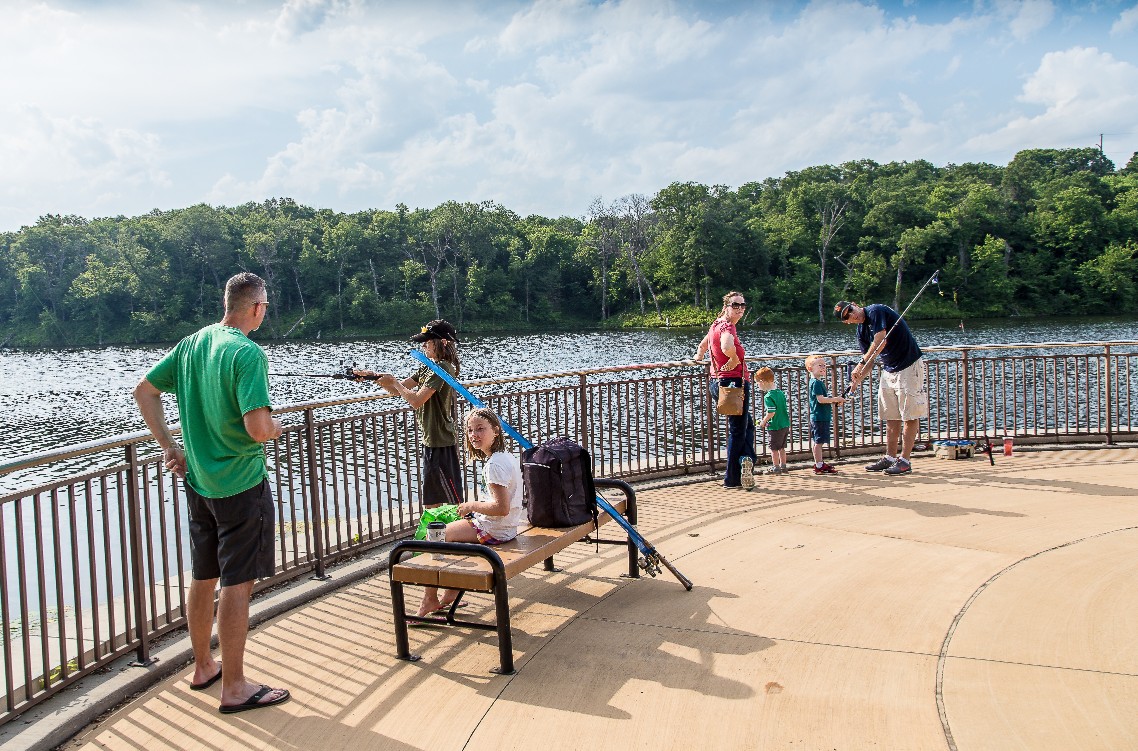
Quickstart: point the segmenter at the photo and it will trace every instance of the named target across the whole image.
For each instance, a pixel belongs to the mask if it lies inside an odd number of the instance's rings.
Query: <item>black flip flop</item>
[[[222,676],[222,668],[219,664],[218,672],[212,677],[200,683],[191,683],[189,687],[194,691],[201,691],[207,689],[216,683]]]
[[[267,685],[262,685],[261,688],[241,704],[229,705],[221,704],[218,710],[224,714],[236,713],[251,710],[278,705],[287,701],[292,697],[287,689],[274,689]],[[274,690],[278,690],[284,692],[281,696],[270,701],[259,701],[265,696]]]

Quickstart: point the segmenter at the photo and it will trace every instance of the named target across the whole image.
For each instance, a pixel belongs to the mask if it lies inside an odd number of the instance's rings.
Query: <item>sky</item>
[[[227,207],[281,196],[332,211],[432,207],[449,200],[499,203],[521,215],[585,216],[596,197],[608,202],[635,192],[649,196],[676,181],[735,187],[811,166],[856,160],[1007,163],[1021,149],[1099,146],[1121,168],[1138,148],[1138,0],[1060,2],[1056,0],[735,2],[724,0],[561,0],[511,1],[236,0],[192,3],[167,0],[0,0],[0,231],[14,231],[44,215],[129,216],[205,203]]]

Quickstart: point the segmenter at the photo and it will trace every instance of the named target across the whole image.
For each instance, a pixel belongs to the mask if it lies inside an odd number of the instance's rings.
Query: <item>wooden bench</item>
[[[547,571],[555,571],[553,556],[575,542],[627,545],[628,555],[628,577],[639,578],[638,549],[632,540],[603,540],[593,535],[594,525],[591,521],[576,527],[558,528],[522,527],[514,540],[496,546],[468,543],[409,540],[398,543],[389,554],[389,575],[398,659],[417,661],[421,657],[409,651],[408,623],[426,623],[497,631],[501,666],[490,672],[514,674],[507,581],[542,560]],[[404,585],[430,586],[460,590],[459,597],[451,605],[445,617],[423,617],[407,614],[405,606]],[[493,593],[495,600],[495,623],[457,620],[453,615],[465,591]],[[621,490],[626,497],[610,504],[632,524],[636,524],[636,504],[634,490],[621,480],[596,479],[597,489],[610,488]],[[612,519],[602,511],[597,522],[602,525]],[[414,553],[430,553],[409,558]]]

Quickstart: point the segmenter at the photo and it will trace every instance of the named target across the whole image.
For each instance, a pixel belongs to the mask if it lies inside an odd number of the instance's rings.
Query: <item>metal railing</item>
[[[139,664],[149,662],[152,640],[185,624],[189,557],[181,484],[163,468],[149,433],[138,432],[1,462],[0,475],[86,458],[96,468],[0,495],[0,725],[110,662],[133,652]],[[418,493],[420,450],[412,413],[402,403],[377,396],[304,403],[278,409],[287,423],[281,437],[265,446],[277,509],[276,572],[261,587],[308,574],[323,578],[327,565],[412,533],[422,510]],[[927,350],[930,416],[922,428],[925,439],[1013,435],[1026,441],[1112,441],[1138,435],[1138,342],[991,345]],[[536,442],[559,434],[574,437],[590,450],[597,476],[631,479],[713,470],[721,466],[726,423],[715,414],[706,390],[707,367],[687,361],[557,373],[476,382],[469,385],[508,422]],[[833,453],[878,450],[883,440],[872,383],[835,412]],[[792,421],[791,454],[808,453],[807,377],[799,354],[763,357],[787,395]],[[857,353],[829,352],[831,394],[843,391],[847,376],[839,363]],[[473,489],[476,467],[465,462],[464,486]],[[761,418],[761,398],[751,408]]]

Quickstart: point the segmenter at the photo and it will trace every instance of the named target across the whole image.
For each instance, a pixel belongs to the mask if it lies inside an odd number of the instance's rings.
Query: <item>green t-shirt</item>
[[[455,392],[453,388],[425,364],[412,377],[420,386],[433,389],[434,393],[422,406],[415,410],[416,421],[425,446],[432,448],[455,446],[457,442],[454,415]],[[439,366],[454,378],[457,373],[455,366],[447,361],[435,361]]]
[[[772,431],[790,427],[789,417],[785,392],[779,389],[773,389],[764,393],[764,406],[766,415],[773,412],[774,416],[767,424],[767,430]]]
[[[176,395],[187,464],[186,481],[200,495],[210,498],[223,498],[238,494],[255,486],[267,476],[263,445],[249,437],[242,415],[255,409],[271,406],[268,385],[268,361],[262,349],[239,330],[218,323],[208,326],[183,339],[147,373],[146,379],[159,390]]]
[[[828,390],[825,381],[811,377],[809,383],[809,396],[810,418],[816,422],[831,422],[832,418],[832,405],[828,403],[820,403],[816,400],[818,396],[828,396]]]

